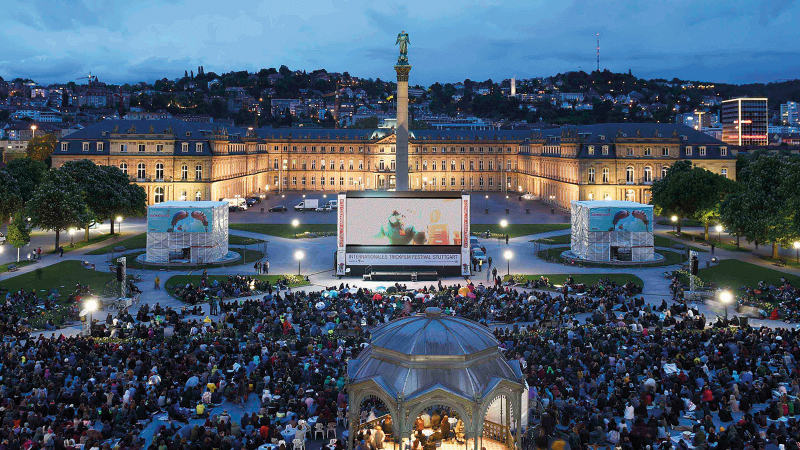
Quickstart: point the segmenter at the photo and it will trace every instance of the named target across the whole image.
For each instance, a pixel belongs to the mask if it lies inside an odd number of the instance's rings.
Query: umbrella
[[[420,292],[415,295],[415,298],[419,299],[420,298],[424,298],[425,296],[426,295]]]
[[[196,376],[192,376],[186,381],[185,388],[196,387],[199,383],[199,378]]]
[[[467,287],[463,287],[458,290],[458,294],[464,296],[469,292],[469,289]]]
[[[471,292],[467,294],[467,297],[470,298],[474,299],[476,298],[476,294],[472,292]]]
[[[321,302],[317,302],[315,306],[317,310],[324,310],[326,306],[324,302],[320,301]]]
[[[387,288],[383,286],[379,286],[375,288],[376,293],[377,292],[386,292]]]
[[[322,296],[326,298],[331,297],[330,291],[323,291],[322,294]]]
[[[381,300],[382,298],[381,294],[376,293],[372,298],[374,300]]]
[[[350,288],[348,293],[355,294],[359,291],[358,290],[357,288]]]

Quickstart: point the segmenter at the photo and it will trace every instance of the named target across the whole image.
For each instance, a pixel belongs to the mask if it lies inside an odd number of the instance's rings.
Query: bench
[[[9,264],[7,267],[8,272],[13,272],[18,270],[18,266],[15,264]]]

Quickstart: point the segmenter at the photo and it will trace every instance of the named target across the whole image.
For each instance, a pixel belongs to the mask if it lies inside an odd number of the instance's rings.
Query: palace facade
[[[209,123],[192,123],[175,120],[104,120],[62,138],[51,157],[55,168],[70,160],[89,159],[98,164],[117,166],[146,190],[149,204],[170,200],[214,200],[277,191],[393,190],[395,183],[395,137],[391,130],[321,129],[219,128]],[[422,130],[409,132],[409,188],[414,190],[527,193],[566,209],[572,200],[612,199],[650,202],[649,186],[677,160],[688,159],[698,166],[734,179],[736,151],[721,141],[681,124],[624,123],[567,127],[537,130]]]

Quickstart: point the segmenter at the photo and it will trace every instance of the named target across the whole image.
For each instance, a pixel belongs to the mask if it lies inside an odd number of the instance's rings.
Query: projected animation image
[[[348,242],[363,245],[461,245],[460,222],[460,205],[459,201],[440,200],[415,200],[405,199],[378,203],[371,199],[347,200],[350,205],[348,221]],[[358,207],[357,213],[353,205]]]

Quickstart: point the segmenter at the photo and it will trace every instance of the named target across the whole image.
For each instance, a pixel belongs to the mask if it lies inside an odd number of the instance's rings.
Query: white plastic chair
[[[336,425],[332,422],[327,425],[327,437],[330,438],[332,433],[335,438],[337,434],[336,431]],[[336,439],[332,439],[331,438],[331,443],[335,445],[335,443]]]
[[[305,440],[295,439],[292,442],[293,446],[293,450],[305,450]]]
[[[324,426],[322,423],[316,423],[315,426],[314,434],[314,438],[316,439],[318,434],[323,436],[320,438],[324,438],[325,435]]]

